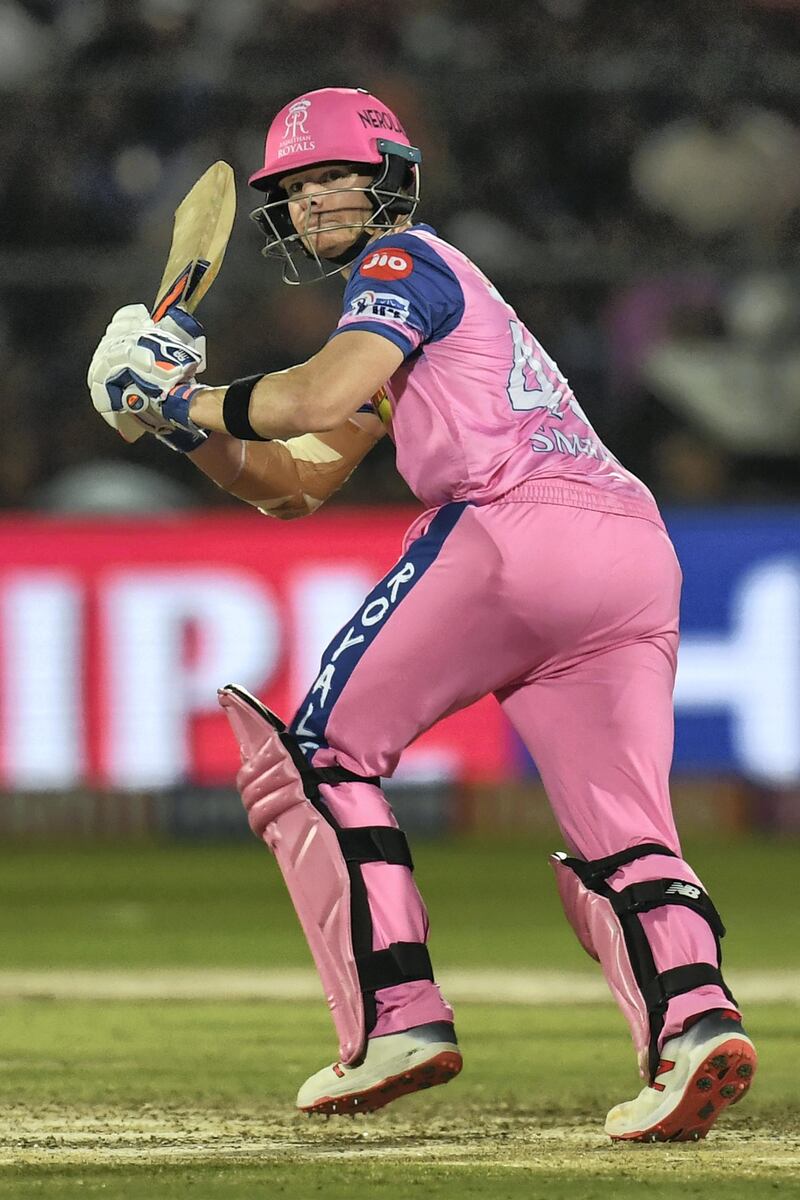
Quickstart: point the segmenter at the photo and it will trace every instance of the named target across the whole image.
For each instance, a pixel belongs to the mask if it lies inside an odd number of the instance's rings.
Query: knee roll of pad
[[[238,741],[243,763],[236,780],[253,832],[267,843],[275,855],[318,968],[339,1039],[341,1061],[350,1065],[363,1055],[366,1039],[375,1023],[375,991],[421,979],[434,980],[427,947],[423,943],[397,942],[378,952],[372,949],[372,921],[361,869],[363,863],[385,862],[414,869],[406,837],[398,828],[378,826],[343,828],[337,823],[319,795],[319,785],[356,781],[377,785],[378,779],[365,779],[341,767],[312,768],[282,722],[245,689],[230,684],[218,693]]]
[[[735,1002],[722,977],[720,941],[726,931],[713,904],[703,888],[679,878],[660,878],[632,884],[617,891],[608,885],[608,879],[625,864],[653,855],[677,857],[672,850],[657,844],[644,844],[590,863],[558,852],[551,857],[560,896],[566,915],[585,950],[603,966],[609,985],[631,1026],[643,1074],[653,1080],[659,1059],[658,1043],[670,999],[705,985],[717,985],[735,1007]],[[655,965],[652,950],[638,915],[668,905],[684,905],[705,918],[713,932],[717,948],[717,964],[697,962],[659,972]]]

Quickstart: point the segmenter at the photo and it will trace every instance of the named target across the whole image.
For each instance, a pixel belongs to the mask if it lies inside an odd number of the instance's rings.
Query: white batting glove
[[[155,326],[157,330],[176,339],[202,357],[202,365],[196,370],[199,375],[206,367],[206,340],[203,326],[192,314],[180,308],[177,304],[173,304],[166,312],[164,316]]]
[[[143,305],[129,305],[116,313],[99,344],[91,362],[87,379],[94,407],[110,424],[124,433],[123,424],[133,417],[149,432],[167,438],[176,430],[191,434],[199,444],[204,435],[190,420],[188,413],[195,374],[205,368],[205,339],[202,335],[202,327],[188,314],[173,307],[160,323],[154,323]],[[178,439],[182,444],[172,448],[189,449],[184,436]]]
[[[172,334],[186,345],[202,355],[203,362],[197,373],[205,368],[205,339],[203,327],[197,319],[177,305],[173,305],[167,311],[165,315],[156,325],[159,330]],[[193,422],[189,421],[192,431],[177,428],[168,434],[157,434],[158,439],[175,452],[189,453],[198,448],[209,437],[206,432],[197,428]],[[178,385],[179,388],[188,387],[193,391],[198,389],[190,385]],[[188,403],[192,400],[189,392],[187,404],[187,419],[188,417]],[[173,396],[173,402],[178,396]]]
[[[194,316],[174,305],[169,308],[164,316],[157,324],[153,321],[147,308],[141,304],[131,304],[121,308],[114,314],[101,341],[121,340],[133,332],[153,329],[172,337],[199,354],[203,364],[197,368],[197,374],[202,373],[206,364],[206,344],[203,326]]]

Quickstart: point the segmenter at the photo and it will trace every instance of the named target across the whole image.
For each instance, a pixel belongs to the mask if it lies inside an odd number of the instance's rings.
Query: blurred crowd
[[[154,504],[229,502],[184,461],[147,437],[129,449],[93,414],[84,382],[89,356],[115,308],[132,301],[151,302],[168,248],[173,208],[196,176],[217,157],[232,162],[239,182],[239,212],[226,264],[202,310],[209,335],[209,382],[290,365],[318,349],[339,317],[340,284],[286,289],[274,264],[262,260],[245,177],[260,164],[265,129],[276,109],[301,90],[335,84],[365,86],[395,108],[424,157],[422,217],[468,252],[493,279],[564,370],[602,437],[666,504],[799,501],[800,491],[800,0],[503,0],[405,0],[402,5],[346,0],[0,0],[0,401],[5,435],[0,444],[0,505],[7,508],[79,505],[100,470],[119,484],[151,487]],[[408,497],[386,445],[371,454],[341,494],[344,501],[394,502]]]

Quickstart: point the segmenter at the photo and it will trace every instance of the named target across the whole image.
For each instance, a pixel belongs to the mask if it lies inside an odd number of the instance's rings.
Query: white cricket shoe
[[[616,1105],[607,1115],[605,1129],[612,1139],[649,1142],[697,1140],[704,1138],[719,1115],[727,1107],[738,1102],[749,1089],[757,1064],[756,1050],[735,1015],[721,1010],[713,1010],[702,1017],[684,1033],[665,1042],[654,1081],[643,1089],[636,1099]]]
[[[349,1115],[376,1110],[403,1095],[445,1083],[459,1073],[462,1067],[462,1060],[452,1023],[438,1022],[414,1027],[406,1031],[368,1039],[365,1056],[359,1064],[350,1066],[337,1062],[315,1073],[301,1086],[297,1098],[297,1107],[306,1114]]]

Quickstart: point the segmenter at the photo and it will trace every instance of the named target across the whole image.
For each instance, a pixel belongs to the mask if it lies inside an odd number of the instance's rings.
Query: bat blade
[[[194,312],[218,275],[232,230],[236,207],[236,196],[233,170],[228,163],[220,160],[209,167],[191,188],[175,211],[171,246],[152,311],[153,320],[159,321],[173,304],[177,304],[188,312]],[[126,441],[135,442],[146,431],[132,414],[123,413],[116,417],[116,427]]]
[[[190,312],[194,311],[216,278],[222,263],[234,221],[236,202],[234,175],[230,165],[220,160],[212,165],[195,183],[176,210],[170,251],[152,311],[153,319],[158,321],[172,304],[177,303]]]

